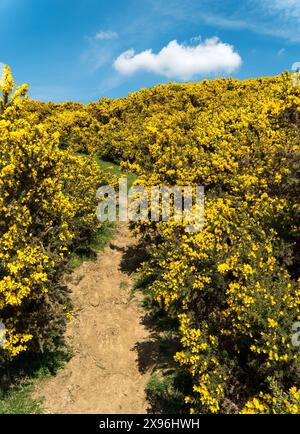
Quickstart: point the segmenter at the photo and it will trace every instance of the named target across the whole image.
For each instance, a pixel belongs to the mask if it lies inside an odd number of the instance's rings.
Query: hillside
[[[195,413],[300,413],[298,327],[300,318],[299,231],[300,205],[299,201],[300,139],[300,87],[295,85],[290,74],[246,80],[218,79],[186,84],[172,83],[138,91],[119,99],[104,99],[86,105],[68,102],[61,104],[47,104],[24,99],[25,89],[20,94],[20,103],[14,100],[2,111],[1,126],[5,130],[1,159],[1,197],[0,210],[6,223],[1,232],[0,253],[6,262],[2,266],[0,317],[10,324],[11,342],[2,356],[9,361],[24,351],[38,352],[41,336],[55,345],[48,317],[43,318],[50,332],[45,334],[43,320],[39,329],[33,326],[33,316],[48,306],[47,289],[65,271],[69,253],[88,245],[95,234],[94,195],[97,187],[106,183],[117,186],[116,176],[109,170],[99,171],[95,157],[117,163],[123,170],[134,172],[138,177],[135,183],[149,190],[151,186],[205,186],[205,218],[203,230],[193,233],[186,231],[186,222],[171,217],[168,221],[138,221],[131,225],[147,255],[138,276],[145,298],[143,306],[160,331],[169,341],[168,351],[175,349],[166,363],[157,370],[149,384],[148,395],[159,412],[171,403],[177,411]],[[34,191],[40,191],[40,180],[55,176],[50,196],[40,198],[45,205],[42,213],[34,207]],[[18,189],[11,189],[11,176],[15,176],[11,154],[12,142],[21,149],[13,157],[24,165],[18,176]],[[27,211],[33,225],[24,232],[22,224],[15,229],[11,220]],[[23,256],[17,252],[28,247],[29,264],[38,267],[33,271],[22,264]],[[28,283],[25,291],[15,274],[21,270]],[[50,305],[57,302],[57,290],[50,289]],[[30,263],[33,250],[41,255],[38,264]],[[24,141],[37,144],[30,152],[22,147]],[[38,176],[27,162],[34,156]],[[30,187],[21,182],[25,170]],[[54,175],[48,175],[47,168],[51,160]],[[26,320],[14,323],[24,312]],[[66,158],[71,169],[62,169]],[[61,204],[57,211],[50,205],[54,203]],[[61,188],[57,198],[55,185]],[[76,182],[77,172],[83,181]],[[63,325],[56,333],[61,336]],[[35,136],[30,128],[35,125]]]

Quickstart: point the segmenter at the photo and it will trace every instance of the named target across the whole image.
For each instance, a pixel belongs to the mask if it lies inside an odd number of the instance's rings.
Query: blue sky
[[[29,0],[0,0],[0,35],[1,39],[0,62],[10,64],[17,83],[29,82],[30,96],[35,99],[58,101],[72,100],[85,102],[98,100],[101,96],[112,97],[126,96],[130,92],[157,84],[172,81],[194,81],[217,76],[229,76],[244,78],[278,74],[285,70],[291,70],[292,64],[300,60],[300,0],[248,0],[242,1],[222,0]]]

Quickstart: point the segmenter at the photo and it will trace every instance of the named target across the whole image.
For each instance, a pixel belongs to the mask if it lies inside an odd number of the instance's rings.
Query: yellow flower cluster
[[[247,402],[244,407],[241,411],[242,414],[300,414],[300,390],[293,386],[287,392],[283,392],[276,389],[274,394],[270,394],[262,392],[260,392],[258,396]]]
[[[149,187],[155,185],[203,185],[205,189],[205,225],[201,233],[187,233],[184,222],[142,222],[135,227],[149,246],[150,258],[144,269],[152,282],[147,290],[170,317],[179,321],[182,350],[175,355],[176,362],[191,376],[191,389],[184,391],[192,412],[229,412],[241,410],[242,403],[253,397],[253,387],[258,393],[271,394],[265,378],[280,378],[281,390],[289,390],[290,384],[299,384],[299,350],[291,344],[292,324],[300,318],[299,305],[299,224],[300,208],[299,201],[300,185],[298,177],[300,166],[300,89],[294,86],[290,75],[286,72],[282,76],[242,81],[221,79],[192,84],[159,85],[152,89],[145,89],[118,100],[103,99],[89,109],[102,125],[101,133],[103,138],[99,152],[121,161],[123,165],[139,173],[138,183]]]
[[[175,356],[179,372],[185,372],[189,379],[181,392],[192,413],[241,412],[298,412],[300,373],[298,348],[292,345],[292,324],[300,319],[300,261],[298,252],[300,243],[300,178],[300,88],[293,85],[292,77],[287,73],[277,77],[247,80],[219,79],[199,83],[158,85],[152,89],[143,89],[124,98],[114,100],[104,99],[86,106],[74,103],[44,104],[26,100],[26,84],[10,96],[14,85],[7,66],[0,87],[2,91],[0,129],[0,236],[0,317],[9,329],[10,354],[23,349],[39,335],[28,312],[24,315],[25,301],[32,300],[40,307],[48,297],[54,297],[57,306],[57,287],[49,284],[71,244],[93,232],[95,186],[99,181],[93,155],[98,154],[118,162],[140,175],[137,183],[147,187],[164,185],[205,186],[205,222],[203,230],[194,233],[186,232],[186,221],[140,222],[134,227],[149,248],[149,259],[143,269],[149,280],[148,292],[164,313],[178,324],[177,335],[181,348]]]
[[[38,122],[39,104],[35,105],[36,112],[29,110],[30,102],[26,97],[27,85],[20,86],[13,94],[14,83],[9,67],[5,66],[0,88],[2,95],[0,99],[0,320],[6,327],[5,344],[0,350],[0,359],[11,359],[27,349],[41,349],[62,332],[66,316],[63,310],[64,292],[59,285],[59,277],[64,268],[69,251],[76,242],[85,242],[99,227],[95,214],[97,204],[95,194],[98,187],[104,180],[93,157],[74,155],[71,148],[67,151],[60,149],[60,133],[55,130],[51,131],[48,124]]]
[[[191,322],[186,314],[179,315],[180,325],[180,331],[182,335],[181,342],[184,350],[176,353],[175,360],[182,366],[187,367],[192,376],[196,380],[193,388],[194,396],[186,396],[185,402],[192,405],[191,409],[197,406],[197,400],[199,399],[201,403],[203,412],[216,413],[220,411],[220,399],[224,397],[224,390],[222,385],[226,377],[220,364],[217,357],[218,351],[218,342],[216,337],[208,334],[208,328],[207,324],[202,324],[202,330],[191,327]]]

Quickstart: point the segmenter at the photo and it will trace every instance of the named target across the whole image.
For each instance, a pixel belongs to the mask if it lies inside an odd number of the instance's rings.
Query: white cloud
[[[300,4],[299,0],[260,0],[260,1],[264,7],[268,9],[269,13],[279,12],[283,18],[288,19],[294,19],[299,20],[300,18]]]
[[[119,44],[119,35],[115,32],[111,30],[100,30],[96,34],[84,37],[87,43],[85,49],[81,54],[80,59],[85,64],[89,65],[89,71],[94,72],[105,65],[111,64],[117,52],[117,48]]]
[[[110,30],[104,31],[100,30],[102,31],[98,31],[94,37],[95,40],[106,40],[117,39],[118,37],[118,33]]]
[[[184,80],[188,80],[197,75],[220,73],[231,73],[241,65],[242,61],[240,56],[231,45],[221,42],[218,38],[214,37],[205,40],[204,42],[191,46],[180,44],[174,39],[157,54],[150,49],[144,51],[136,54],[133,48],[122,53],[114,62],[114,66],[116,70],[125,75],[131,75],[139,71],[146,71],[158,74],[170,78],[175,78]]]
[[[299,43],[300,41],[299,31],[300,17],[300,0],[252,0],[254,6],[260,9],[261,13],[260,19],[256,24],[256,29],[258,33],[264,33],[272,36],[276,36],[289,41]]]
[[[196,24],[203,23],[215,27],[229,29],[236,31],[241,30],[248,30],[254,33],[259,34],[266,35],[294,43],[300,43],[299,25],[300,21],[300,0],[245,0],[234,3],[234,9],[224,7],[226,3],[233,4],[232,0],[219,1],[215,0],[185,0],[183,9],[182,4],[182,0],[169,0],[165,3],[160,0],[147,0],[158,17],[163,16],[175,21],[180,25],[184,22]]]
[[[242,19],[233,19],[216,15],[215,15],[208,13],[199,13],[199,18],[207,24],[227,29],[234,29],[238,30],[243,29],[248,26],[247,22]]]

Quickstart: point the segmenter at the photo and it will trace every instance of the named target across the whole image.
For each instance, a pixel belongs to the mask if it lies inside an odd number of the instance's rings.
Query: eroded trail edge
[[[132,278],[129,271],[131,258],[130,251],[134,249],[136,242],[131,236],[126,225],[119,227],[114,239],[98,256],[96,262],[85,262],[73,272],[68,285],[71,289],[74,309],[74,318],[69,324],[67,330],[67,339],[74,351],[74,356],[56,376],[41,383],[34,394],[42,400],[45,413],[146,413],[148,408],[145,389],[151,373],[139,370],[137,347],[149,340],[149,332],[142,323],[142,313],[137,296],[132,296]]]

